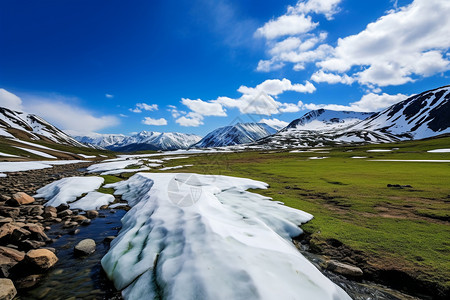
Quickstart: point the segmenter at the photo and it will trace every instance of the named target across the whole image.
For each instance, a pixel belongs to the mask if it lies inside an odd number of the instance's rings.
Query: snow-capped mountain
[[[175,133],[167,133],[143,131],[131,136],[127,136],[119,134],[98,134],[91,136],[79,136],[75,137],[78,141],[102,147],[109,150],[129,152],[132,151],[155,150],[167,150],[186,149],[201,140],[201,137],[193,134]]]
[[[106,149],[110,147],[121,143],[128,137],[122,134],[104,134],[94,133],[86,136],[74,136],[73,138],[82,143],[87,144]]]
[[[299,130],[333,130],[347,127],[355,124],[373,115],[373,112],[364,112],[342,111],[336,111],[330,110],[321,109],[317,110],[314,110],[307,113],[302,117],[291,122],[283,131],[289,131],[290,129]]]
[[[213,147],[218,147],[235,145],[249,143],[260,139],[268,136],[277,132],[277,130],[264,123],[237,123],[237,124],[229,126],[222,127],[214,130],[205,136],[201,141],[194,145],[194,147],[202,148]]]
[[[421,93],[391,106],[383,111],[376,113],[347,112],[326,110],[311,111],[300,118],[290,123],[287,127],[275,134],[259,141],[255,144],[270,148],[302,147],[354,143],[378,143],[393,142],[401,140],[420,139],[450,132],[450,86],[446,86]]]
[[[60,130],[40,117],[36,115],[11,110],[7,108],[0,107],[0,136],[11,138],[16,138],[34,140],[39,140],[48,141],[56,143],[80,147],[85,147],[87,146],[77,141]]]
[[[353,126],[351,130],[366,130],[377,131],[394,135],[401,139],[420,139],[434,136],[446,133],[450,133],[450,85],[431,90],[413,96],[390,107]]]

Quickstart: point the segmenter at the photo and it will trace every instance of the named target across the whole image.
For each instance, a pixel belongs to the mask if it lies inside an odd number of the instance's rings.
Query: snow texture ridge
[[[245,191],[250,188],[266,188],[268,184],[248,179],[223,176],[165,173],[138,173],[126,181],[109,185],[133,207],[122,219],[123,226],[117,238],[112,242],[110,250],[102,260],[102,266],[126,299],[277,299],[350,299],[346,293],[319,272],[292,244],[291,239],[302,232],[298,225],[306,222],[312,218],[310,214],[290,208],[263,196]]]

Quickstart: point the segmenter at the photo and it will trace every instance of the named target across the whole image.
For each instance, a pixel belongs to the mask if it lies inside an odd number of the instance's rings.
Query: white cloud
[[[23,110],[21,97],[20,98],[14,94],[9,92],[2,88],[0,90],[0,107],[4,107],[8,108],[12,110],[21,111]]]
[[[258,63],[256,70],[262,72],[267,72],[280,69],[284,67],[285,64],[281,62],[276,62],[272,60],[260,60]]]
[[[168,105],[167,108],[168,106],[167,112],[168,110],[171,114],[173,118],[177,118],[181,116],[182,115],[186,114],[186,112],[184,111],[179,111],[177,107],[173,105]]]
[[[145,117],[143,121],[142,119],[142,123],[146,125],[160,126],[167,125],[167,120],[163,118],[157,119],[152,118],[148,117]]]
[[[105,96],[105,97],[110,99],[115,97],[114,96],[114,95],[106,93]]]
[[[107,115],[99,116],[90,111],[73,104],[68,104],[74,99],[56,95],[45,97],[27,95],[23,97],[24,99],[24,106],[26,111],[42,117],[59,128],[70,134],[76,134],[80,135],[87,134],[117,125],[121,122],[117,117]]]
[[[310,16],[306,16],[302,14],[298,15],[292,14],[290,15],[283,15],[274,20],[271,20],[263,25],[263,26],[257,29],[256,34],[257,36],[261,36],[267,39],[274,39],[282,36],[291,35],[295,35],[305,33],[310,31],[314,29],[319,24],[312,21]]]
[[[427,77],[450,69],[450,62],[447,56],[450,46],[450,17],[450,1],[444,0],[415,0],[411,4],[389,12],[374,22],[367,25],[366,29],[355,35],[349,36],[338,40],[338,45],[333,51],[333,56],[317,64],[324,69],[332,71],[347,72],[354,66],[363,66],[363,70],[353,75],[361,84],[382,86],[403,84],[407,82],[415,81],[419,77]]]
[[[307,14],[309,13],[324,14],[329,21],[335,13],[339,12],[338,5],[342,0],[309,0],[307,1],[300,1],[293,7],[289,7],[288,11],[291,13],[302,13]]]
[[[381,110],[401,101],[406,100],[409,96],[402,94],[391,95],[384,93],[382,94],[368,93],[359,100],[348,105],[326,104],[320,104],[318,105],[310,103],[311,104],[304,104],[304,108],[313,110],[323,108],[332,110],[345,111],[371,112],[375,112]]]
[[[176,120],[176,124],[177,122],[180,126],[189,127],[197,127],[204,124],[201,118],[197,118],[193,117],[182,116],[182,117]]]
[[[223,108],[220,104],[213,101],[211,101],[207,102],[200,99],[194,100],[188,99],[183,97],[181,103],[185,105],[191,110],[195,113],[202,116],[227,116],[227,115]]]
[[[275,129],[279,130],[287,126],[290,123],[274,118],[272,119],[262,119],[258,122],[260,123],[264,123],[270,126]]]
[[[130,107],[129,111],[136,113],[140,113],[144,110],[149,111],[157,111],[158,109],[158,105],[156,104],[138,103],[137,103],[135,108],[131,109]]]
[[[330,73],[326,73],[321,70],[316,72],[311,76],[311,80],[312,80],[318,83],[325,82],[332,84],[340,83],[349,85],[353,83],[354,79],[350,77],[346,74],[342,75],[334,74]]]

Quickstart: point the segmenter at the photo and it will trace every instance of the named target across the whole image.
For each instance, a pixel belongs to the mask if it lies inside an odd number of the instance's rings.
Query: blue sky
[[[37,114],[72,134],[84,134],[92,132],[129,134],[143,130],[184,132],[204,135],[213,129],[239,121],[263,120],[269,124],[281,126],[312,109],[323,107],[331,109],[369,111],[379,110],[414,94],[450,83],[450,3],[446,0],[391,1],[387,0],[308,0],[304,1],[266,0],[177,0],[131,1],[107,0],[48,0],[32,1],[0,1],[0,105]]]

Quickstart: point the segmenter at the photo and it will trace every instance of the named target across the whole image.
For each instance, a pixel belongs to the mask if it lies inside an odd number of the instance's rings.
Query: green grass
[[[253,191],[283,202],[289,206],[314,214],[314,219],[301,227],[317,240],[335,239],[356,250],[365,252],[376,263],[386,263],[395,262],[398,268],[411,272],[417,277],[437,282],[442,286],[450,286],[450,226],[448,220],[450,213],[450,163],[377,162],[366,159],[352,159],[351,156],[366,156],[370,159],[443,159],[450,160],[450,153],[426,153],[427,149],[450,148],[450,137],[431,140],[355,147],[335,147],[327,153],[318,154],[310,153],[272,153],[252,152],[225,154],[208,154],[177,160],[175,164],[194,164],[193,167],[180,169],[179,172],[190,172],[227,175],[250,178],[267,182],[271,188]],[[400,148],[391,152],[365,152],[370,149],[390,149]],[[387,187],[388,184],[412,185],[403,189]],[[329,156],[322,160],[308,160],[312,156]]]
[[[123,180],[123,178],[120,178],[116,176],[110,175],[102,175],[100,176],[104,178],[104,182],[102,186],[102,187],[99,188],[98,191],[99,192],[113,195],[115,190],[112,188],[105,188],[104,185],[118,182]]]

